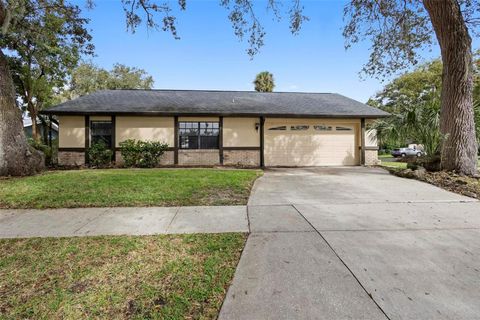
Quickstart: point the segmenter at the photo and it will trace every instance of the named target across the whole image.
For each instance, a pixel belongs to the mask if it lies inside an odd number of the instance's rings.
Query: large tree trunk
[[[470,36],[458,4],[457,0],[423,0],[424,5],[429,15],[440,46],[443,65],[440,128],[443,138],[441,158],[442,169],[455,171],[461,174],[472,175],[477,174],[477,144],[475,134],[473,103],[472,95],[473,89],[473,67]]]
[[[9,175],[13,176],[32,175],[44,169],[44,157],[42,153],[30,147],[26,139],[23,128],[20,109],[16,107],[14,87],[6,58],[0,49],[0,176],[5,176]]]

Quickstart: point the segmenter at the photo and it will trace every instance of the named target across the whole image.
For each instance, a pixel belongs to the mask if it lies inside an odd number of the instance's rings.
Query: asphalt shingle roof
[[[263,93],[247,91],[169,90],[103,90],[63,103],[44,111],[43,113],[60,115],[71,114],[139,114],[164,115],[216,115],[275,116],[298,117],[306,116],[317,117],[359,117],[372,118],[388,116],[388,113],[341,95],[333,93],[301,93],[285,92]]]

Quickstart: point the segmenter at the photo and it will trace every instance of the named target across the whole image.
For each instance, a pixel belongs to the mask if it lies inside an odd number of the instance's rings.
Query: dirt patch
[[[480,199],[480,177],[474,177],[462,176],[452,172],[442,171],[434,172],[430,172],[420,167],[420,169],[414,170],[409,169],[399,170],[390,169],[389,171],[393,174],[401,177],[414,179],[426,182],[452,192],[467,196],[476,199]]]

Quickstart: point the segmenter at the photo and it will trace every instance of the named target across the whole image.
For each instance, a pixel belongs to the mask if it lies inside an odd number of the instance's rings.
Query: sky
[[[255,2],[255,8],[259,18],[266,30],[265,44],[258,55],[251,59],[246,52],[248,45],[246,41],[241,41],[234,35],[227,10],[220,6],[218,0],[187,0],[187,11],[174,11],[177,18],[178,33],[181,39],[176,41],[168,32],[151,30],[141,27],[133,34],[126,32],[125,18],[120,0],[95,0],[96,7],[90,10],[84,9],[84,16],[90,19],[89,25],[96,50],[96,56],[87,58],[99,66],[110,69],[115,62],[144,69],[153,76],[155,82],[154,87],[160,89],[254,90],[252,82],[258,72],[267,71],[273,73],[276,85],[275,91],[318,92],[335,92],[365,102],[386,84],[378,80],[359,75],[362,65],[368,61],[370,43],[358,44],[346,51],[342,35],[344,2],[333,0],[302,1],[304,14],[310,18],[303,26],[299,35],[293,36],[289,31],[288,16],[279,22],[273,19],[273,15],[267,11],[265,1]],[[425,60],[438,57],[440,51],[435,47],[430,51],[426,51],[422,54]],[[86,1],[78,0],[78,4],[84,7]],[[176,0],[171,5],[177,7]]]

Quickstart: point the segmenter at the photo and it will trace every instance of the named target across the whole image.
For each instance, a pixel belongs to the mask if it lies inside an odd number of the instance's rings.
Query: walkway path
[[[90,208],[33,210],[29,209],[21,210],[0,210],[0,238],[31,237],[56,237],[79,236],[108,235],[138,235],[184,233],[210,233],[233,232],[248,232],[248,222],[245,206],[220,206],[206,207],[158,207],[136,208]]]

